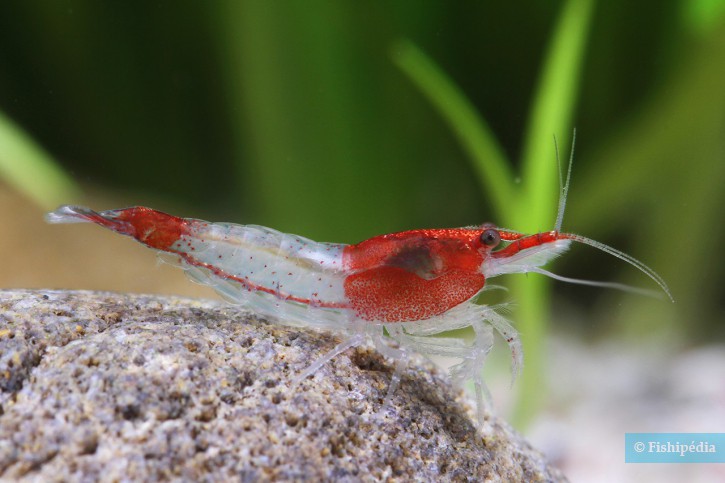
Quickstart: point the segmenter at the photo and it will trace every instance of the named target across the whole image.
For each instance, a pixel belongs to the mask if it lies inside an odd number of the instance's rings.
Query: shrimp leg
[[[365,341],[366,335],[363,333],[356,333],[341,342],[323,356],[319,358],[292,381],[291,388],[295,387],[308,377],[314,374],[319,369],[335,357],[348,349],[361,345]]]

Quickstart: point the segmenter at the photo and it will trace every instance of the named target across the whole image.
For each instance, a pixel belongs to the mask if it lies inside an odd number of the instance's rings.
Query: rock
[[[389,408],[380,409],[394,368],[371,348],[350,349],[293,390],[288,387],[289,381],[312,361],[339,342],[335,335],[277,325],[231,305],[167,297],[88,292],[0,290],[0,480],[70,481],[167,480],[207,481],[312,480],[562,481],[566,479],[508,425],[489,414],[479,432],[469,417],[470,408],[431,364],[416,360],[409,365]]]

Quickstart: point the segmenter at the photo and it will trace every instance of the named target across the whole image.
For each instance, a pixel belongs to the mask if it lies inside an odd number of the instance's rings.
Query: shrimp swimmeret
[[[456,358],[462,361],[450,370],[455,381],[472,380],[475,388],[479,420],[482,421],[484,384],[481,372],[483,363],[493,344],[493,328],[506,340],[512,353],[512,371],[515,378],[522,365],[521,342],[515,329],[495,308],[473,302],[489,279],[503,274],[537,272],[560,280],[606,286],[618,285],[574,280],[553,274],[540,267],[567,250],[572,242],[587,244],[628,262],[649,276],[670,296],[666,283],[655,272],[639,261],[613,248],[581,236],[560,232],[569,180],[561,194],[555,230],[528,235],[486,224],[481,226],[451,229],[420,229],[378,236],[353,245],[321,243],[259,226],[209,222],[172,216],[146,207],[137,207],[99,212],[76,206],[63,206],[45,217],[51,223],[92,222],[133,238],[162,254],[165,260],[182,267],[190,278],[210,286],[230,301],[276,319],[280,324],[304,326],[333,330],[344,336],[342,342],[303,371],[293,383],[299,383],[343,351],[362,344],[369,338],[381,353],[397,362],[387,393],[386,404],[395,391],[410,351]],[[455,338],[432,337],[438,333],[471,326],[475,335],[471,343]],[[388,337],[398,343],[396,348],[388,344]],[[494,251],[503,242],[506,246]]]

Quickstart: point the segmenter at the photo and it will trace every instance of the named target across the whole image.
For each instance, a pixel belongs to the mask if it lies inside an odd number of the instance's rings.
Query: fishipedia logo
[[[625,463],[725,463],[725,433],[625,433]]]

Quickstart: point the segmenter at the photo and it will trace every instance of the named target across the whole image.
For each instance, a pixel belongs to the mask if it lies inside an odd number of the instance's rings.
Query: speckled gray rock
[[[491,415],[478,433],[458,396],[430,364],[410,364],[389,409],[379,410],[392,373],[392,367],[372,349],[348,350],[294,390],[288,389],[289,381],[319,355],[332,348],[337,340],[333,335],[279,326],[225,304],[164,297],[84,292],[42,291],[0,291],[0,480],[76,481],[171,480],[202,481],[318,480],[561,481],[564,477],[507,425]]]

